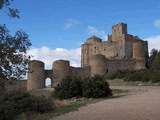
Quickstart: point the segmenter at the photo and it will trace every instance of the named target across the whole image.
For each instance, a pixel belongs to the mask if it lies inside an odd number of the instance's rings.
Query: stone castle
[[[93,76],[97,74],[102,75],[115,72],[119,70],[123,71],[126,70],[134,70],[145,69],[148,57],[148,42],[141,39],[139,37],[128,34],[127,25],[128,24],[120,23],[115,25],[112,28],[112,35],[108,35],[108,39],[107,41],[103,41],[99,38],[95,36],[89,37],[83,45],[82,43],[81,50],[81,67],[74,67],[70,66],[70,62],[66,60],[58,60],[54,62],[53,61],[53,66],[51,70],[45,70],[44,67],[44,63],[36,60],[30,61],[29,68],[28,79],[26,83],[27,89],[29,90],[36,89],[40,89],[45,87],[45,80],[46,78],[50,78],[52,82],[51,83],[51,87],[55,86],[66,76],[74,76],[81,77],[81,78]]]
[[[146,64],[148,57],[148,42],[141,39],[136,36],[135,36],[128,34],[127,29],[127,24],[121,23],[117,24],[112,27],[112,35],[108,35],[108,39],[107,41],[103,41],[99,38],[95,36],[88,38],[86,42],[82,45],[82,50],[81,63],[82,67],[90,66],[91,68],[91,74],[104,74],[106,72],[113,72],[119,70],[131,70],[144,69],[146,68]],[[99,69],[99,67],[101,63],[101,67]],[[98,73],[98,71],[102,72]]]

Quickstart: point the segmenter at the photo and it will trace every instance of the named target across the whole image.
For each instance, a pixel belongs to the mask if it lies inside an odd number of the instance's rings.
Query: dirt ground
[[[160,87],[146,86],[128,87],[122,86],[115,86],[111,88],[129,89],[131,91],[129,95],[122,97],[111,99],[109,99],[92,104],[82,107],[77,111],[71,112],[57,117],[50,120],[160,120]]]

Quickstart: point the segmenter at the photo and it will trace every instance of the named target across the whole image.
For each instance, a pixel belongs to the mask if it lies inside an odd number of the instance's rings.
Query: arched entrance
[[[45,75],[44,84],[44,88],[52,88],[53,86],[53,74],[52,76],[53,72],[52,70],[45,70]]]
[[[45,88],[51,88],[52,86],[52,80],[50,78],[46,78],[45,81]]]

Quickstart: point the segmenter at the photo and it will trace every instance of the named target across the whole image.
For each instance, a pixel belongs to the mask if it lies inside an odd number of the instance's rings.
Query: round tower
[[[36,60],[33,60],[29,62],[29,66],[28,69],[29,67],[28,79],[27,84],[27,88],[28,90],[37,89],[41,89],[45,87],[44,78],[45,80],[45,78],[44,63],[40,61]]]
[[[53,72],[54,86],[55,86],[65,77],[70,75],[70,65],[69,61],[65,60],[58,60],[54,62],[53,65]]]
[[[99,55],[95,55],[91,56],[90,63],[91,72],[91,76],[98,75],[104,75],[107,71],[107,60],[104,55],[103,55],[97,54]]]
[[[133,45],[133,58],[136,59],[136,64],[135,69],[145,69],[146,68],[145,65],[145,53],[143,41],[137,41],[139,42],[134,42]]]

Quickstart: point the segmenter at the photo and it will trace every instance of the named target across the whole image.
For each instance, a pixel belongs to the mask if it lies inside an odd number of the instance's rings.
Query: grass
[[[77,111],[78,111],[80,107],[91,104],[95,104],[94,103],[108,99],[111,99],[121,97],[127,95],[129,91],[128,90],[114,89],[111,91],[113,92],[113,96],[112,97],[100,98],[97,99],[93,98],[81,98],[76,100],[72,99],[74,100],[69,99],[64,101],[68,104],[63,105],[60,107],[58,107],[53,111],[46,113],[41,114],[39,113],[34,112],[30,113],[31,112],[21,114],[17,119],[18,120],[48,120],[57,116],[59,116],[70,112]]]
[[[52,111],[47,113],[39,114],[41,113],[32,113],[34,112],[30,113],[31,112],[27,113],[24,113],[20,115],[17,119],[18,120],[32,120],[30,119],[37,120],[47,120],[60,115],[64,114],[69,112],[76,111],[82,106],[86,105],[88,102],[88,100],[82,100],[84,101],[79,101],[73,102],[69,104],[62,107],[59,107],[54,110],[56,111]]]
[[[76,111],[82,106],[86,105],[89,101],[87,100],[83,100],[85,101],[79,101],[71,103],[70,104],[60,108],[57,108],[56,112],[53,114],[56,116],[60,116],[58,115],[64,114],[69,112]]]

